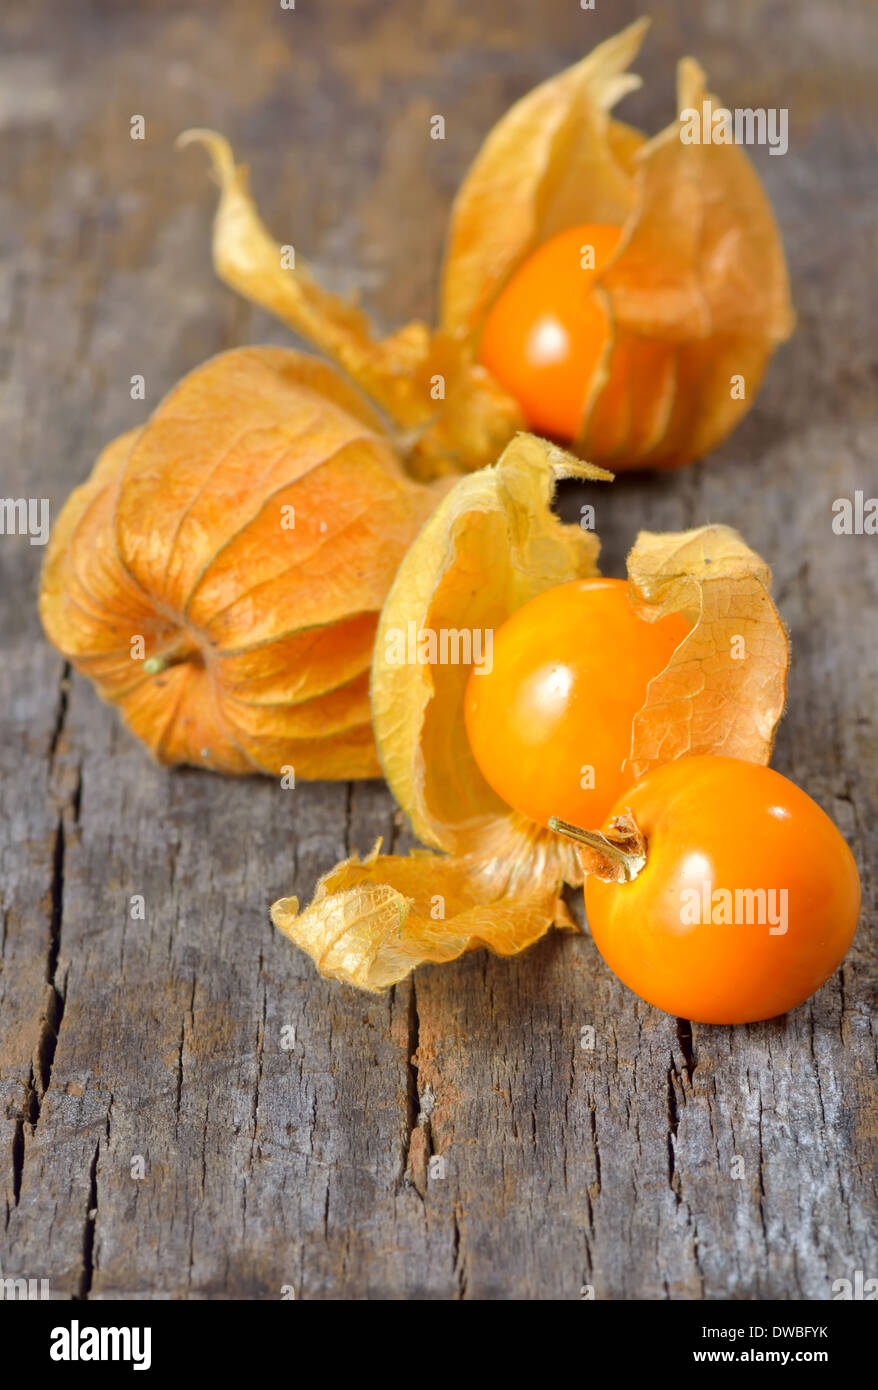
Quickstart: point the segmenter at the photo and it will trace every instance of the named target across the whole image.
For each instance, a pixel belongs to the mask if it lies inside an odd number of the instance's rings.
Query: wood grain
[[[804,6],[778,0],[712,8],[660,0],[627,118],[653,129],[669,118],[675,57],[693,51],[728,104],[788,106],[792,147],[783,159],[756,152],[788,244],[799,322],[744,426],[706,463],[675,476],[621,481],[597,499],[607,572],[619,574],[636,531],[725,520],[771,560],[795,655],[789,706],[774,760],[834,815],[857,854],[866,891],[860,934],[841,972],[806,1005],[782,1020],[736,1029],[694,1027],[643,1006],[603,968],[588,937],[554,934],[513,962],[476,954],[373,999],[327,984],[268,924],[267,905],[283,892],[303,895],[344,851],[397,837],[392,800],[380,784],[280,786],[156,768],[42,639],[34,604],[41,551],[22,537],[0,536],[3,656],[0,665],[0,1102],[0,1254],[4,1273],[49,1278],[55,1298],[282,1298],[469,1298],[652,1298],[830,1298],[833,1279],[876,1275],[875,827],[878,822],[878,540],[832,535],[832,499],[876,490],[874,133],[876,15],[867,0]],[[1,401],[4,494],[50,498],[56,511],[107,438],[144,418],[128,379],[142,372],[150,408],[185,370],[232,343],[291,340],[282,329],[235,299],[214,280],[207,256],[213,196],[199,152],[173,153],[173,137],[186,126],[215,125],[251,163],[259,201],[278,236],[309,253],[334,287],[358,289],[383,324],[431,313],[448,200],[484,132],[510,101],[632,17],[636,7],[429,0],[415,12],[401,0],[247,7],[226,0],[189,6],[19,3],[7,7],[0,65]],[[446,115],[446,141],[428,139],[431,113]],[[146,140],[129,139],[131,115],[146,117]],[[131,895],[144,896],[145,920],[131,918]]]

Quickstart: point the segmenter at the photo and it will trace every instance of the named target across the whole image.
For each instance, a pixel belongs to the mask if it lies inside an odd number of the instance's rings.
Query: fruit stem
[[[647,863],[646,842],[632,814],[628,810],[611,822],[608,832],[590,831],[554,817],[548,820],[548,828],[583,847],[580,854],[585,871],[605,881],[622,883],[633,881]]]
[[[155,654],[144,661],[143,671],[146,675],[158,675],[170,667],[190,661],[197,653],[197,649],[185,632],[181,631],[176,635],[175,640],[162,651]]]

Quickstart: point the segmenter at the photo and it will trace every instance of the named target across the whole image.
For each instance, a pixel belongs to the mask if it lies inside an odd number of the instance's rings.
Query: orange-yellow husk
[[[262,772],[293,779],[375,776],[380,772],[370,720],[369,671],[378,614],[404,551],[438,499],[438,491],[410,480],[382,432],[378,416],[334,369],[291,349],[247,348],[223,354],[195,370],[174,388],[145,425],[108,445],[87,482],[75,491],[61,512],[51,538],[42,577],[40,612],[48,637],[97,688],[158,760],[232,773]]]
[[[514,105],[488,134],[457,195],[451,215],[441,280],[441,316],[436,330],[417,320],[380,339],[361,310],[322,289],[297,254],[293,268],[261,222],[247,187],[246,168],[236,167],[228,142],[211,131],[194,131],[181,138],[207,146],[221,191],[213,238],[214,267],[227,284],[274,313],[343,367],[404,433],[408,469],[420,477],[485,466],[524,423],[520,407],[479,363],[479,340],[487,312],[516,270],[541,243],[570,226],[603,221],[623,229],[617,253],[594,283],[609,325],[603,355],[591,378],[583,379],[583,419],[573,447],[579,455],[613,470],[677,467],[703,455],[719,443],[750,408],[771,356],[793,329],[785,256],[771,206],[744,148],[736,144],[684,144],[679,117],[652,139],[611,116],[614,106],[641,81],[629,71],[649,23],[643,18],[594,49],[585,59],[537,87]],[[720,106],[696,61],[684,57],[677,71],[677,112]]]

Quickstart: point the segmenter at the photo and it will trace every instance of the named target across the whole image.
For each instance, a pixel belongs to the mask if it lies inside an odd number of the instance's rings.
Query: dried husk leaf
[[[603,358],[591,381],[576,452],[616,471],[636,467],[678,467],[704,454],[724,438],[751,405],[772,352],[792,332],[793,318],[783,249],[770,205],[753,167],[740,145],[683,144],[677,120],[651,141],[608,117],[612,104],[639,82],[624,71],[636,55],[648,23],[642,19],[594,50],[585,60],[543,84],[514,106],[490,133],[457,196],[451,220],[442,287],[442,327],[454,336],[477,344],[486,313],[517,267],[537,246],[566,227],[603,221],[623,228],[618,252],[594,284],[608,316],[609,334]],[[691,58],[678,67],[678,110],[699,109],[708,97],[703,72]],[[744,399],[732,392],[732,376],[744,378]]]
[[[371,727],[368,682],[376,619],[400,558],[440,494],[406,477],[371,408],[332,368],[291,350],[250,348],[223,354],[190,373],[163,401],[146,426],[115,441],[104,451],[89,481],[74,493],[59,517],[47,551],[40,598],[40,613],[49,638],[96,686],[158,760],[238,773],[294,768],[297,778],[375,776],[379,771]],[[132,659],[132,638],[143,637],[145,659]],[[284,508],[292,507],[295,525],[283,528]]]
[[[514,955],[529,946],[554,924],[569,928],[575,926],[558,894],[558,883],[525,884],[518,892],[509,892],[506,875],[478,857],[441,857],[422,850],[409,856],[380,856],[377,848],[365,859],[351,858],[336,866],[319,881],[311,905],[300,914],[297,898],[280,899],[270,910],[275,925],[314,960],[320,974],[376,993],[402,979],[418,964],[448,962],[471,950],[487,947],[501,955]]]
[[[637,830],[620,817],[612,841],[582,852],[575,842],[523,818],[506,806],[483,781],[468,746],[462,712],[468,666],[388,663],[383,657],[392,633],[497,627],[520,605],[549,586],[596,574],[597,539],[557,520],[549,510],[556,476],[604,476],[542,440],[522,434],[509,445],[497,465],[457,482],[408,551],[382,611],[375,647],[372,681],[373,714],[381,760],[391,787],[421,840],[447,852],[346,860],[322,879],[311,905],[300,913],[296,898],[283,899],[272,908],[275,924],[312,957],[323,974],[368,989],[383,988],[422,962],[447,960],[483,945],[505,954],[525,948],[553,924],[570,925],[559,890],[582,881],[584,865],[611,876],[623,873],[618,849],[637,859]],[[632,728],[632,781],[654,765],[691,752],[725,753],[767,763],[775,726],[783,709],[788,653],[786,635],[769,597],[770,571],[730,527],[712,526],[670,535],[641,534],[628,559],[632,601],[647,622],[681,611],[692,627],[664,671],[653,680]]]
[[[272,313],[341,366],[404,433],[397,437],[409,471],[420,479],[477,467],[492,459],[523,422],[519,407],[474,359],[472,345],[459,342],[444,333],[433,334],[424,322],[413,321],[385,339],[378,338],[364,313],[357,306],[321,288],[297,252],[294,267],[286,265],[281,248],[263,225],[249,190],[246,166],[236,166],[229,142],[211,130],[190,130],[180,137],[179,144],[199,143],[207,149],[221,193],[213,231],[213,256],[216,272],[227,285]],[[442,377],[442,401],[434,397],[434,382]]]
[[[636,781],[652,768],[686,755],[709,754],[731,756],[766,765],[770,759],[775,732],[785,706],[789,651],[787,633],[770,597],[771,571],[733,528],[711,525],[680,533],[640,533],[627,562],[633,604],[646,621],[655,621],[672,612],[682,612],[693,626],[664,671],[651,681],[644,707],[635,718],[632,733],[631,769]]]

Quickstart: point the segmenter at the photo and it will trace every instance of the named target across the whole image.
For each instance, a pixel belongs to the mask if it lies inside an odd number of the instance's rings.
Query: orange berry
[[[595,276],[605,269],[618,244],[622,229],[604,224],[586,224],[569,228],[546,241],[515,271],[487,314],[479,345],[480,361],[520,405],[531,429],[570,441],[579,435],[591,377],[598,365],[607,340],[609,327],[606,312],[594,289]],[[594,249],[594,268],[582,268],[588,246]]]
[[[644,703],[649,680],[663,669],[689,629],[685,619],[675,614],[650,624],[636,615],[623,580],[600,578],[569,582],[546,591],[518,609],[494,634],[491,671],[472,670],[465,694],[465,722],[471,750],[486,781],[503,800],[530,819],[546,824],[552,815],[583,825],[598,824],[632,778],[624,765],[630,751],[633,717]]]
[[[621,797],[607,819],[630,809],[646,841],[646,863],[630,882],[606,882],[590,874],[586,881],[585,906],[592,937],[605,962],[629,988],[653,1005],[673,1015],[702,1023],[733,1024],[772,1018],[801,1004],[837,969],[854,936],[860,909],[860,881],[852,853],[831,819],[802,789],[770,768],[728,757],[700,756],[680,759],[656,769]]]

